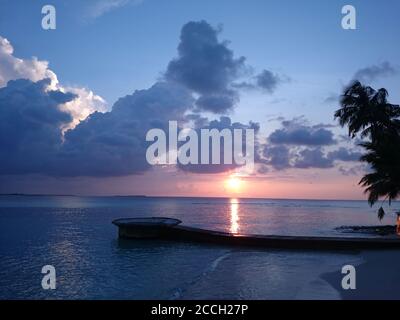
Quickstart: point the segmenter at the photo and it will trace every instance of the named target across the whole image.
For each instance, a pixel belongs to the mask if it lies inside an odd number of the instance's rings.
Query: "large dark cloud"
[[[210,111],[216,113],[224,113],[232,108],[239,98],[238,92],[230,85],[240,74],[245,66],[243,57],[236,58],[225,42],[218,40],[219,30],[213,28],[206,21],[190,22],[183,26],[178,51],[178,57],[169,63],[164,79],[148,89],[136,91],[132,94],[118,100],[109,113],[94,112],[74,128],[63,133],[62,128],[68,128],[72,120],[70,113],[62,111],[61,105],[74,99],[74,94],[57,91],[45,91],[50,83],[48,79],[35,83],[25,80],[12,81],[6,88],[1,90],[1,104],[2,108],[1,129],[2,135],[0,145],[5,152],[1,158],[2,172],[7,174],[20,173],[38,173],[56,176],[113,176],[142,173],[150,168],[145,156],[148,144],[145,138],[147,131],[156,128],[167,130],[169,120],[184,122],[188,120],[187,112]],[[211,122],[200,116],[196,121],[197,129],[201,125],[211,127],[226,126],[226,121]],[[227,167],[213,165],[212,170],[225,171]],[[228,127],[236,128],[240,124],[229,124]],[[204,166],[198,170],[204,171]]]
[[[95,112],[73,129],[66,132],[63,138],[61,128],[73,120],[71,115],[61,110],[60,105],[75,99],[74,95],[57,91],[45,91],[50,81],[44,80],[34,83],[28,80],[9,81],[8,87],[0,89],[0,109],[1,114],[0,129],[0,145],[2,149],[0,160],[0,172],[4,174],[37,173],[59,176],[114,176],[140,173],[150,168],[145,156],[148,143],[145,138],[148,131],[153,128],[160,128],[167,131],[168,120],[184,121],[184,113],[192,108],[193,104],[192,96],[185,88],[169,83],[158,83],[146,90],[140,90],[117,101],[110,112],[105,113]]]
[[[229,129],[232,133],[233,129],[254,129],[256,134],[255,159],[257,163],[270,166],[278,170],[293,168],[331,168],[335,161],[357,161],[360,155],[357,151],[342,147],[326,153],[321,146],[331,145],[335,141],[326,124],[308,125],[298,119],[281,121],[282,128],[277,130],[271,135],[265,145],[260,146],[257,137],[259,125],[253,122],[246,124],[231,121],[230,117],[222,117],[218,120],[210,121],[199,114],[189,112],[194,110],[194,99],[190,91],[183,86],[169,82],[159,82],[148,89],[135,91],[132,95],[125,96],[117,101],[110,112],[105,113],[95,112],[73,129],[68,130],[63,137],[62,129],[72,121],[71,115],[63,109],[62,105],[75,99],[74,94],[48,90],[49,80],[43,80],[35,83],[28,80],[9,81],[7,87],[0,89],[0,106],[1,110],[0,133],[0,144],[3,151],[0,158],[1,174],[39,173],[57,176],[113,176],[142,173],[150,168],[145,155],[149,142],[144,138],[149,129],[158,128],[168,131],[168,121],[173,119],[182,123],[192,122],[198,133],[202,129]],[[200,173],[218,173],[237,169],[239,165],[178,165],[182,171]],[[277,131],[288,135],[283,139],[276,139]],[[221,159],[225,156],[221,147]],[[242,141],[243,152],[246,142]],[[321,129],[331,134],[321,133]]]
[[[218,36],[219,30],[215,29],[205,21],[198,22],[190,22],[184,25],[181,32],[180,41],[178,48],[178,57],[170,62],[165,75],[166,79],[180,83],[196,93],[200,95],[197,105],[200,110],[211,111],[217,113],[223,113],[230,110],[234,105],[237,100],[237,93],[231,87],[231,83],[239,76],[245,67],[245,57],[235,58],[232,50],[228,48],[227,42],[219,41]]]
[[[283,129],[278,129],[271,133],[268,139],[271,143],[276,144],[304,145],[307,146],[316,146],[331,145],[336,143],[332,131],[328,130],[321,125],[309,126],[296,120],[292,120],[288,121],[287,120],[282,122]]]
[[[8,86],[0,90],[0,103],[2,118],[0,124],[2,155],[0,162],[2,174],[37,173],[55,176],[116,176],[142,173],[151,168],[146,159],[146,150],[150,143],[146,141],[146,133],[151,129],[158,128],[168,132],[168,121],[173,120],[182,124],[192,121],[198,133],[202,129],[227,129],[231,130],[251,128],[258,132],[259,128],[258,124],[250,122],[249,124],[233,123],[229,117],[222,117],[218,120],[211,121],[197,114],[185,114],[194,108],[194,100],[189,90],[182,86],[169,82],[159,82],[148,89],[136,91],[132,94],[119,99],[114,105],[111,111],[105,113],[95,112],[73,129],[67,131],[63,137],[61,128],[72,121],[70,114],[61,110],[61,105],[74,99],[74,95],[57,91],[46,91],[49,81],[45,80],[34,83],[28,80],[10,81]],[[239,165],[204,165],[194,165],[178,166],[182,171],[201,173],[219,173],[235,169]],[[221,156],[223,160],[223,143]]]
[[[239,91],[233,85],[247,69],[244,57],[236,58],[227,43],[218,39],[220,30],[214,28],[204,21],[186,23],[182,29],[177,58],[171,61],[162,80],[145,90],[139,90],[118,100],[109,112],[95,112],[76,126],[71,126],[73,110],[66,108],[65,104],[72,101],[75,106],[80,100],[73,93],[49,90],[50,80],[46,79],[36,82],[21,80],[12,81],[4,88],[0,89],[0,146],[2,150],[0,158],[0,174],[12,174],[35,173],[57,176],[113,176],[142,173],[150,168],[145,156],[148,143],[145,138],[147,131],[156,128],[167,130],[168,121],[173,120],[182,123],[193,120],[196,129],[206,128],[229,129],[242,128],[252,128],[258,132],[259,126],[252,122],[247,124],[233,123],[227,116],[211,122],[199,112],[206,111],[222,114],[230,110],[239,100]],[[234,169],[235,165],[194,165],[179,168],[192,172],[220,172]],[[274,75],[264,70],[261,74],[255,77],[257,85],[267,90],[273,90],[277,83]],[[256,160],[262,161],[256,152]],[[65,128],[74,128],[65,132]]]
[[[169,83],[160,82],[145,90],[139,90],[132,94],[120,99],[115,103],[111,112],[105,113],[94,113],[88,119],[81,123],[73,130],[68,131],[65,136],[65,142],[58,161],[65,162],[62,173],[58,170],[58,174],[71,175],[112,176],[142,173],[150,167],[146,159],[146,150],[149,144],[146,140],[146,134],[150,129],[159,128],[168,132],[168,120],[184,121],[184,112],[189,110],[193,104],[192,97],[186,89]]]
[[[72,119],[70,114],[61,110],[60,106],[65,103],[73,100],[76,97],[70,93],[64,93],[60,91],[52,91],[47,89],[50,83],[49,79],[42,80],[35,83],[29,80],[21,79],[13,81],[9,81],[6,87],[0,89],[0,174],[17,174],[41,172],[45,172],[48,168],[49,162],[60,147],[62,143],[62,138],[61,127],[70,123]]]

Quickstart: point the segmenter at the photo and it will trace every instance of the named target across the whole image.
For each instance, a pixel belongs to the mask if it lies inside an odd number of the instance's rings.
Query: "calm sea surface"
[[[377,225],[376,209],[370,209],[365,201],[332,201],[190,198],[103,197],[43,196],[0,196],[0,299],[215,299],[278,299],[339,298],[338,294],[320,275],[338,270],[346,263],[360,264],[364,261],[359,254],[350,252],[321,252],[277,250],[234,249],[227,247],[156,241],[118,241],[116,227],[111,224],[112,219],[124,217],[140,217],[161,216],[181,219],[185,225],[225,231],[258,234],[289,235],[352,236],[335,231],[335,227],[346,225]],[[45,265],[54,265],[57,273],[57,290],[43,290],[41,286],[41,268]],[[389,214],[381,224],[394,224],[394,216]],[[392,208],[400,208],[397,202]]]

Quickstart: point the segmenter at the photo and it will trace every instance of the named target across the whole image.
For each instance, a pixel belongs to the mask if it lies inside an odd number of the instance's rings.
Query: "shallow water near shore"
[[[330,299],[349,298],[337,286],[337,279],[323,275],[339,273],[344,264],[365,265],[371,256],[368,251],[358,252],[326,252],[246,249],[186,243],[176,243],[161,241],[122,241],[117,239],[117,228],[110,223],[115,218],[161,216],[178,218],[186,225],[216,230],[254,234],[337,236],[350,237],[354,235],[334,230],[340,225],[363,225],[394,224],[394,217],[390,214],[380,223],[376,217],[376,209],[370,209],[365,201],[321,201],[299,200],[185,198],[111,197],[34,196],[0,196],[0,299],[240,299]],[[41,286],[41,267],[48,264],[54,265],[57,273],[57,290],[43,290]],[[386,257],[392,260],[392,266],[398,268],[400,251],[390,251],[381,254],[382,270],[386,267],[383,261]],[[363,281],[369,277],[373,281],[380,261],[373,262],[374,270],[368,276],[368,268],[362,267]],[[369,286],[361,286],[364,295],[368,295]],[[388,273],[388,277],[395,277],[395,273]],[[400,207],[395,202],[393,210]]]

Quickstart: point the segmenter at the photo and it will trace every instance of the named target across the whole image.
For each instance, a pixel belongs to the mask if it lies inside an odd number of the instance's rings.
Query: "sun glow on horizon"
[[[243,182],[239,177],[235,176],[230,176],[225,182],[225,184],[227,191],[231,192],[238,193],[240,192],[243,186]]]

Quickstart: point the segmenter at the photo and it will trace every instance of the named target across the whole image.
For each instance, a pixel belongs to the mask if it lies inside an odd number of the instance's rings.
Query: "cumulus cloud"
[[[292,120],[286,120],[281,123],[284,128],[278,129],[271,133],[268,139],[271,143],[276,144],[284,144],[297,145],[314,146],[331,145],[336,143],[332,131],[328,130],[323,126],[319,125],[309,126],[303,123],[296,119]]]
[[[215,29],[205,21],[191,22],[184,25],[181,31],[180,42],[178,48],[178,57],[170,62],[167,68],[165,75],[166,79],[180,83],[200,96],[197,103],[198,108],[201,110],[211,111],[215,113],[223,113],[230,110],[234,105],[237,100],[238,93],[232,87],[232,82],[239,77],[245,66],[245,57],[234,58],[234,54],[232,50],[228,48],[228,43],[218,39],[219,29]]]
[[[85,119],[91,114],[99,111],[103,112],[108,110],[108,107],[105,101],[101,96],[97,95],[92,91],[86,88],[78,87],[65,87],[58,85],[57,87],[59,91],[66,92],[70,92],[76,95],[76,99],[73,100],[62,105],[61,108],[67,112],[72,116],[72,121],[61,128],[63,133],[68,130],[76,127],[81,121]]]
[[[244,58],[235,59],[232,52],[225,42],[218,41],[217,36],[218,31],[204,22],[188,23],[183,27],[179,49],[179,57],[169,64],[167,73],[163,80],[144,90],[139,90],[118,100],[109,112],[104,112],[102,106],[104,101],[86,88],[67,88],[59,84],[55,73],[50,70],[47,62],[36,60],[28,61],[15,58],[11,44],[3,39],[1,48],[3,53],[7,58],[0,70],[10,70],[2,73],[3,82],[15,78],[26,78],[30,86],[23,87],[32,90],[31,86],[39,86],[40,90],[36,90],[38,104],[42,103],[44,109],[49,108],[57,111],[61,118],[53,117],[48,125],[52,133],[39,136],[32,135],[43,148],[30,148],[24,145],[26,139],[21,140],[19,146],[10,157],[25,159],[17,162],[3,158],[2,163],[8,163],[6,173],[30,172],[59,176],[113,176],[142,173],[150,168],[146,160],[145,154],[148,144],[145,137],[149,129],[158,128],[167,130],[168,120],[189,121],[188,113],[200,110],[204,110],[222,113],[231,108],[238,98],[236,92],[230,88],[230,83],[239,73],[244,63]],[[3,92],[2,107],[10,112],[25,115],[24,111],[30,99],[17,100],[17,91],[23,90],[11,81]],[[195,120],[198,129],[205,126],[235,128],[246,125],[229,122],[225,119],[218,121],[211,121],[199,115]],[[192,59],[198,59],[200,63],[209,63],[206,69],[191,63]],[[37,159],[29,154],[34,152],[38,159],[29,163],[26,159]],[[15,100],[15,103],[7,103],[8,98]],[[188,67],[193,67],[195,72],[188,72]],[[217,172],[230,169],[219,167]],[[51,103],[45,103],[46,99],[53,99]],[[8,94],[12,89],[16,91],[12,95]],[[31,110],[27,108],[26,115],[30,114]],[[210,170],[203,167],[198,171]],[[5,130],[7,123],[1,123]],[[47,113],[43,109],[43,117]],[[11,146],[17,144],[10,141]],[[212,172],[217,167],[213,165]],[[196,44],[202,48],[195,48]]]
[[[258,132],[260,125],[250,122],[249,124],[233,123],[229,117],[222,117],[218,120],[210,121],[195,114],[186,115],[194,106],[192,94],[185,87],[168,82],[158,82],[148,89],[136,91],[132,94],[119,99],[114,105],[111,111],[106,113],[94,112],[72,130],[67,131],[63,137],[60,128],[71,121],[72,116],[61,107],[65,104],[79,98],[75,94],[45,90],[51,80],[47,79],[34,83],[28,80],[11,81],[7,87],[0,90],[0,106],[8,121],[1,123],[0,131],[3,137],[13,136],[13,140],[5,140],[0,142],[3,147],[7,144],[14,152],[7,151],[7,157],[0,158],[0,164],[4,171],[1,173],[37,173],[55,176],[118,176],[143,173],[151,168],[146,159],[146,151],[150,143],[146,141],[146,134],[150,129],[159,128],[168,133],[168,121],[172,119],[184,124],[193,119],[197,130],[215,128],[219,130],[226,129],[230,130],[251,128]],[[227,165],[199,165],[178,166],[182,171],[198,173],[220,173],[239,168],[237,164]],[[19,136],[15,132],[19,127],[25,128]],[[221,158],[224,156],[222,147]]]
[[[38,60],[35,56],[31,59],[21,59],[14,56],[14,48],[8,40],[0,36],[0,88],[6,86],[8,81],[19,79],[27,79],[36,82],[45,79],[51,80],[46,82],[47,85],[46,90],[57,90],[66,93],[71,92],[78,97],[62,106],[62,108],[72,116],[70,123],[63,124],[63,132],[76,126],[80,121],[84,119],[90,114],[96,111],[103,111],[107,110],[107,106],[104,100],[99,96],[95,94],[90,90],[80,87],[64,86],[60,84],[55,73],[50,69],[48,61]]]
[[[47,172],[49,163],[54,155],[59,149],[62,143],[62,133],[60,128],[72,121],[72,116],[60,107],[64,104],[72,101],[77,97],[71,93],[64,93],[58,90],[48,90],[51,80],[46,79],[35,82],[24,79],[10,80],[7,86],[0,89],[0,144],[2,152],[0,154],[0,174],[9,174],[38,173]]]
[[[332,146],[338,143],[334,136],[333,132],[328,129],[335,126],[327,124],[319,124],[311,125],[302,117],[290,120],[280,119],[282,128],[276,130],[270,134],[266,142],[261,146],[262,154],[262,164],[270,166],[276,170],[284,170],[292,168],[305,169],[314,168],[325,169],[334,167],[337,161],[344,162],[354,162],[359,160],[361,154],[357,149],[353,149],[342,146],[332,150]],[[330,148],[330,151],[325,150]]]
[[[59,90],[47,90],[50,79],[41,80],[35,83],[29,80],[21,79],[7,83],[7,87],[0,89],[0,111],[2,115],[0,126],[2,153],[0,160],[0,166],[2,174],[38,173],[56,176],[115,176],[141,173],[150,168],[145,155],[149,143],[145,139],[147,131],[153,128],[160,128],[166,130],[170,119],[186,121],[183,114],[193,106],[191,94],[185,89],[170,83],[160,82],[145,90],[139,90],[118,100],[114,105],[112,111],[104,113],[94,112],[72,130],[68,130],[63,137],[61,128],[72,122],[72,115],[62,107],[66,104],[80,98],[72,93],[65,93]]]
[[[55,174],[59,175],[76,176],[82,175],[93,176],[113,176],[142,173],[151,167],[146,160],[146,150],[149,144],[146,140],[146,134],[150,129],[159,128],[168,131],[168,120],[184,121],[184,113],[191,108],[193,104],[192,97],[186,89],[179,86],[164,82],[158,82],[148,89],[136,91],[132,94],[119,99],[113,106],[112,111],[105,113],[95,112],[73,130],[68,131],[65,135],[65,141],[57,159],[57,163],[65,163]]]
[[[0,88],[0,106],[2,115],[0,127],[2,134],[0,145],[7,153],[0,158],[0,164],[3,174],[36,173],[57,176],[113,176],[142,173],[150,168],[145,156],[148,144],[145,138],[147,131],[154,128],[167,129],[169,119],[184,122],[193,121],[196,130],[215,128],[220,129],[250,128],[259,131],[259,125],[252,122],[246,124],[234,123],[227,117],[212,121],[200,114],[201,110],[222,114],[232,109],[239,99],[239,94],[233,83],[241,74],[246,67],[244,57],[235,58],[226,42],[218,40],[219,29],[214,28],[204,21],[187,23],[182,29],[181,40],[178,49],[178,57],[170,62],[164,77],[148,89],[139,90],[118,100],[110,111],[106,110],[104,100],[86,88],[62,86],[58,81],[56,74],[50,69],[47,62],[36,59],[20,59],[15,57],[11,44],[2,37],[0,43]],[[208,173],[224,172],[238,167],[233,165],[180,166],[180,169],[191,172]],[[256,149],[256,160],[262,162],[258,155]]]
[[[288,77],[282,76],[265,69],[247,81],[237,82],[242,77],[252,73],[252,68],[246,65],[246,60],[244,56],[235,58],[234,53],[228,46],[228,42],[217,39],[222,28],[217,29],[212,27],[205,20],[197,22],[192,21],[184,25],[181,31],[180,42],[178,46],[178,57],[169,62],[165,75],[165,78],[169,81],[173,81],[181,84],[194,92],[198,97],[196,104],[198,111],[207,111],[219,114],[223,114],[231,110],[239,101],[239,89],[260,89],[266,92],[271,93],[275,91],[279,84],[283,82],[288,81]]]
[[[14,56],[14,49],[10,42],[7,39],[0,36],[0,87],[3,87],[7,85],[8,81],[22,78],[31,80],[35,82],[46,78],[51,79],[50,85],[53,85],[52,89],[56,89],[54,86],[58,81],[55,73],[48,68],[48,62],[39,60],[35,56],[31,59],[21,59]]]
[[[207,111],[222,113],[232,108],[238,99],[238,92],[232,88],[232,82],[244,66],[244,59],[234,59],[231,51],[226,47],[226,43],[217,41],[217,31],[204,22],[184,25],[189,31],[182,31],[181,46],[189,46],[180,51],[179,57],[170,63],[165,78],[147,89],[139,90],[118,100],[110,111],[104,112],[104,101],[88,89],[64,87],[58,81],[54,72],[50,70],[47,61],[19,59],[14,57],[12,45],[2,37],[0,44],[0,53],[4,59],[0,60],[1,87],[0,92],[0,105],[2,117],[0,123],[2,155],[0,159],[1,174],[39,173],[55,176],[113,176],[143,173],[150,168],[145,156],[148,145],[145,136],[148,130],[155,128],[167,130],[168,120],[176,120],[182,123],[192,122],[196,130],[205,129],[254,129],[257,137],[259,125],[253,122],[247,124],[233,123],[228,116],[212,121],[196,112]],[[282,127],[270,134],[267,144],[261,145],[256,138],[255,152],[256,162],[263,165],[264,173],[267,165],[279,170],[290,168],[331,168],[335,161],[353,161],[359,154],[343,148],[325,153],[322,147],[337,143],[327,124],[310,125],[301,118],[290,120],[280,119]],[[217,173],[238,169],[238,165],[191,165],[178,167],[183,171],[200,173]],[[184,60],[199,56],[201,61],[208,61],[207,55],[214,57],[204,73],[195,63],[193,73],[188,73],[189,63]],[[204,49],[193,48],[192,40],[200,38],[198,45]],[[225,68],[215,65],[215,60],[225,64]],[[211,84],[206,82],[211,77]]]
[[[294,162],[293,167],[298,168],[306,169],[311,168],[333,168],[333,163],[332,159],[330,159],[323,153],[322,149],[318,147],[319,148],[305,149],[301,150],[298,155]]]
[[[393,66],[390,62],[385,61],[380,64],[366,67],[359,70],[354,74],[353,79],[358,80],[362,82],[370,82],[375,80],[379,78],[391,76],[398,74],[399,71],[397,67]]]

